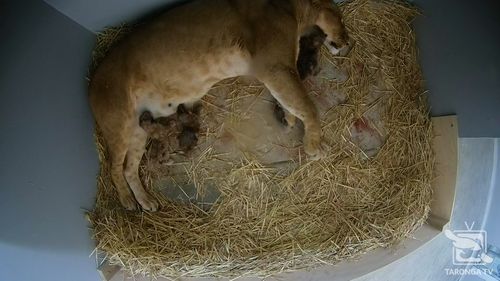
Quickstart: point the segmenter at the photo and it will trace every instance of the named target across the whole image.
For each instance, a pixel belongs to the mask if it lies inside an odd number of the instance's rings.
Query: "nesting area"
[[[356,44],[346,57],[332,56],[325,50],[321,50],[321,72],[303,81],[320,112],[324,140],[329,146],[327,157],[318,161],[309,161],[302,150],[301,139],[303,132],[300,125],[290,131],[273,117],[273,100],[263,85],[250,77],[231,78],[217,83],[203,99],[200,115],[200,130],[198,145],[188,154],[178,152],[175,127],[162,143],[151,141],[139,169],[145,186],[160,202],[159,212],[125,211],[120,204],[111,180],[105,146],[97,130],[96,137],[100,160],[97,202],[89,217],[98,250],[104,252],[108,260],[133,274],[145,274],[156,277],[211,277],[265,276],[353,259],[375,248],[392,246],[409,236],[425,222],[429,211],[434,158],[431,147],[432,131],[411,21],[418,15],[417,8],[402,2],[392,1],[355,0],[340,4],[344,22]],[[127,29],[121,27],[104,31],[99,37],[95,55],[96,63]]]

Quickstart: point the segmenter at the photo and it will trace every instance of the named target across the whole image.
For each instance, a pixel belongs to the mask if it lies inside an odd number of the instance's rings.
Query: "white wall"
[[[420,51],[420,59],[429,92],[429,100],[431,107],[431,113],[435,116],[439,115],[458,114],[459,133],[460,137],[500,137],[500,81],[500,21],[498,14],[500,7],[500,1],[494,0],[483,0],[476,2],[461,0],[415,0],[414,2],[423,10],[424,16],[418,17],[415,22],[417,41]]]
[[[0,6],[0,66],[0,127],[2,131],[0,142],[0,281],[92,281],[99,280],[94,261],[89,258],[93,246],[84,216],[84,208],[90,209],[93,205],[96,188],[97,158],[93,141],[93,123],[87,102],[86,84],[85,77],[94,39],[94,35],[41,1],[1,1]]]
[[[132,22],[144,16],[172,6],[174,4],[186,1],[184,0],[126,0],[74,0],[70,1],[66,0],[44,0],[49,4],[83,26],[92,31],[100,31],[105,27],[118,25],[124,22]]]

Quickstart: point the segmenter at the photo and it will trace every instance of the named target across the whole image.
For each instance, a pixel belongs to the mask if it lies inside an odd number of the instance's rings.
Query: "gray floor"
[[[67,280],[84,281],[99,280],[93,259],[88,257],[93,247],[83,214],[85,208],[91,208],[94,201],[97,160],[92,135],[93,123],[87,102],[85,75],[95,37],[89,30],[58,11],[87,5],[90,10],[79,8],[72,10],[83,11],[79,16],[94,17],[93,12],[101,11],[111,3],[124,9],[125,13],[117,13],[116,17],[135,16],[134,11],[147,12],[160,1],[99,1],[72,0],[68,1],[50,1],[58,10],[40,0],[14,1],[0,0],[0,62],[0,93],[2,97],[0,122],[3,133],[0,143],[1,166],[0,215],[0,280]],[[430,100],[435,114],[458,113],[461,137],[500,136],[499,115],[500,78],[498,19],[495,13],[500,2],[490,0],[471,5],[468,1],[415,1],[426,10],[427,16],[416,23],[424,72],[430,91]],[[498,158],[498,140],[484,139],[462,139],[461,143],[459,192],[452,227],[463,228],[463,221],[474,221],[494,234],[490,240],[500,245],[498,221],[493,215],[483,218],[482,214],[491,206],[490,214],[499,214],[498,205],[487,200],[492,183],[498,185],[490,195],[499,200],[498,180],[492,180],[493,164]],[[431,243],[432,249],[422,249],[381,271],[372,273],[366,280],[449,280],[441,271],[449,262],[450,243],[441,237]],[[102,16],[94,27],[105,25]],[[110,14],[109,22],[120,22]],[[145,5],[143,9],[135,9],[136,5]]]

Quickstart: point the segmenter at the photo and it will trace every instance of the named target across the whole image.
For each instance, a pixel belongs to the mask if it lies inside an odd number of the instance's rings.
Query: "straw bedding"
[[[98,194],[95,208],[89,215],[98,250],[104,252],[109,260],[132,273],[166,277],[195,276],[237,277],[242,275],[265,276],[352,259],[374,248],[391,246],[408,237],[426,220],[431,196],[430,184],[433,166],[433,156],[431,148],[431,128],[413,32],[409,24],[418,13],[416,9],[402,2],[355,0],[341,4],[344,21],[356,44],[347,57],[333,57],[323,50],[321,63],[333,65],[348,74],[345,81],[323,79],[322,86],[341,92],[344,99],[337,105],[322,112],[322,125],[325,141],[331,146],[327,157],[319,161],[306,161],[297,147],[288,148],[296,152],[286,169],[263,163],[250,154],[243,154],[238,161],[216,152],[213,140],[219,138],[220,122],[237,122],[246,114],[231,105],[221,109],[214,101],[221,91],[232,105],[239,96],[261,95],[264,87],[256,82],[237,78],[221,82],[205,97],[201,119],[204,129],[196,152],[175,165],[159,168],[152,164],[148,153],[141,164],[141,176],[148,190],[159,200],[161,207],[158,212],[128,212],[121,208],[111,182],[105,147],[97,131],[96,136],[101,165],[98,181]],[[220,196],[209,205],[195,201],[179,202],[165,197],[161,190],[183,186],[170,178],[171,185],[158,188],[156,179],[173,177],[169,172],[175,168],[184,172],[186,183],[196,186],[197,198],[202,198],[207,185],[214,187]],[[366,150],[353,134],[360,120],[373,128],[381,142],[375,153]],[[99,36],[95,59],[102,57],[111,43],[117,40],[126,28],[108,30]]]

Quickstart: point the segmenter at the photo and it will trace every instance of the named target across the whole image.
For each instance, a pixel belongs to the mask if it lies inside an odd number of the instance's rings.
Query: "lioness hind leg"
[[[123,207],[128,210],[135,210],[137,207],[136,201],[130,189],[124,176],[124,172],[123,168],[126,154],[127,154],[127,144],[121,140],[116,139],[115,142],[108,143],[108,151],[110,155],[111,165],[111,175],[113,183],[116,189],[118,194],[119,200]]]
[[[316,109],[313,103],[308,96],[304,87],[294,67],[290,67],[283,65],[276,65],[256,74],[257,78],[269,89],[271,93],[284,108],[290,113],[302,120],[305,131],[303,142],[305,151],[313,160],[321,158],[325,155],[321,141],[321,132],[320,123]]]
[[[158,202],[149,194],[145,191],[139,176],[139,172],[138,170],[140,162],[144,153],[147,140],[147,133],[138,125],[133,129],[133,133],[129,140],[128,150],[126,157],[126,162],[124,174],[127,181],[131,189],[135,196],[135,198],[144,210],[152,211],[156,211],[158,207]]]

